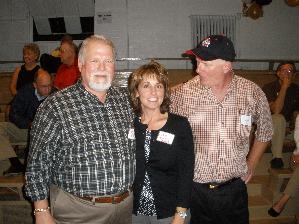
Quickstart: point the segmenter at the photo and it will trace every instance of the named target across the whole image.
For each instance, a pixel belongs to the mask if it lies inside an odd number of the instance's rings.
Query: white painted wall
[[[264,16],[256,20],[241,15],[242,7],[242,0],[135,0],[95,0],[95,33],[110,37],[116,45],[118,58],[147,58],[151,57],[174,58],[181,57],[181,53],[191,47],[191,36],[190,15],[240,15],[238,26],[236,49],[238,58],[245,59],[299,59],[299,7],[288,7],[283,0],[273,0],[271,4],[263,7]],[[32,41],[32,24],[25,0],[0,0],[0,39],[1,43],[0,54],[0,61],[7,60],[22,60],[22,46],[26,43]],[[191,68],[191,63],[183,61],[170,61],[161,62],[169,68]],[[48,52],[57,46],[59,42],[39,42],[42,53]],[[111,13],[112,17],[111,23],[100,23],[97,19],[97,13]],[[261,69],[266,68],[266,64],[239,63],[235,67]],[[143,62],[120,62],[116,65],[119,69],[134,68]],[[9,66],[0,64],[0,70],[10,70]]]
[[[103,24],[95,22],[95,32],[107,35],[113,39],[116,45],[119,57],[147,58],[152,57],[173,58],[180,57],[182,52],[191,47],[191,28],[189,15],[239,15],[236,49],[238,58],[245,59],[299,59],[299,7],[288,7],[283,0],[273,0],[271,4],[263,7],[264,16],[256,20],[242,16],[242,4],[241,0],[161,0],[96,0],[95,8],[95,12],[102,11],[110,11],[112,15],[112,23],[107,24]],[[236,67],[245,69],[250,68],[262,69],[267,68],[268,64],[258,63],[260,64],[240,63]],[[169,68],[186,67],[186,62],[180,61],[162,61]],[[130,63],[130,68],[136,67],[138,63]],[[187,67],[191,67],[189,62]]]
[[[29,12],[26,3],[22,0],[0,0],[0,41],[1,45],[0,50],[0,61],[7,61],[22,60],[22,49],[24,44],[32,41],[32,35],[30,35],[31,26],[31,22],[29,16]],[[0,71],[10,71],[13,65],[9,64],[0,64]]]

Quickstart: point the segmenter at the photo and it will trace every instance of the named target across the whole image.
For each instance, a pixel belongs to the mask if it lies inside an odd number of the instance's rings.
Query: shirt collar
[[[189,82],[192,86],[193,83],[194,85],[199,87],[202,90],[208,90],[212,88],[210,87],[206,87],[208,86],[201,85],[201,83],[199,75],[197,75],[197,76],[190,80]],[[228,90],[229,91],[233,88],[235,87],[236,83],[237,76],[233,73],[231,82],[230,82]]]
[[[36,87],[35,89],[35,93],[34,91],[36,98],[37,96],[38,101],[41,101],[45,99],[46,97],[47,96],[43,96],[38,93]]]

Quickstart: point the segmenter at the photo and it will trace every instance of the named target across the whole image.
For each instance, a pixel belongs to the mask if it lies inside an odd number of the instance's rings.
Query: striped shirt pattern
[[[235,177],[240,177],[246,174],[247,168],[246,157],[249,151],[249,137],[253,122],[256,126],[255,137],[257,141],[264,142],[270,141],[273,133],[271,114],[267,100],[264,93],[257,85],[250,81],[238,76],[234,76],[223,102],[218,102],[211,89],[200,84],[199,75],[188,82],[176,88],[173,92],[171,96],[172,103],[171,108],[172,112],[179,114],[188,118],[192,128],[196,155],[194,175],[194,181],[200,183],[219,182],[223,182]]]
[[[30,149],[26,174],[26,185],[25,190],[28,197],[33,201],[48,198],[49,185],[53,183],[57,185],[63,190],[77,196],[99,196],[115,194],[122,192],[130,188],[133,182],[135,171],[135,140],[128,138],[128,134],[133,125],[133,115],[128,98],[127,90],[120,88],[112,87],[108,90],[104,104],[99,101],[97,97],[90,93],[78,81],[78,83],[47,98],[45,102],[40,106],[36,115],[31,133]]]

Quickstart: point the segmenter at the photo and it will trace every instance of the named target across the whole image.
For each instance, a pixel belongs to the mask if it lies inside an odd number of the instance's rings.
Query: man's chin
[[[110,83],[108,84],[98,84],[90,83],[89,85],[92,90],[97,91],[105,91],[109,89],[111,85]]]

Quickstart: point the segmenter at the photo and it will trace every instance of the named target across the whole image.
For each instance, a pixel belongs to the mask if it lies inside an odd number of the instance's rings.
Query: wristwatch
[[[185,219],[187,217],[187,213],[184,211],[176,211],[176,212],[181,218]]]

